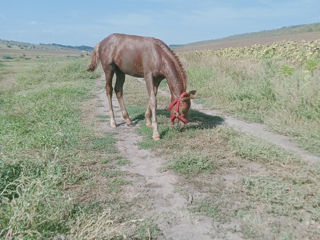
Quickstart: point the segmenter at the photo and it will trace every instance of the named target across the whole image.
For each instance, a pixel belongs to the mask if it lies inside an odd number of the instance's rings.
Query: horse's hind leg
[[[132,122],[126,109],[123,98],[123,85],[125,81],[125,75],[124,73],[120,71],[116,71],[116,77],[115,92],[122,112],[123,119],[126,120],[127,125],[131,125],[132,123]]]
[[[110,123],[111,127],[115,128],[116,127],[116,123],[113,109],[112,98],[113,89],[112,84],[112,80],[114,73],[115,72],[111,69],[107,69],[109,70],[105,70],[106,86],[106,93],[108,100],[109,105]]]

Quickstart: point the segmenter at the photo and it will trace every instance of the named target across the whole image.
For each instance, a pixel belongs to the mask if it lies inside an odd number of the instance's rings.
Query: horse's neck
[[[186,91],[185,82],[184,84],[185,79],[183,79],[183,75],[180,73],[178,68],[177,67],[177,66],[167,64],[165,74],[171,94],[171,98],[172,100],[178,98],[182,93]]]

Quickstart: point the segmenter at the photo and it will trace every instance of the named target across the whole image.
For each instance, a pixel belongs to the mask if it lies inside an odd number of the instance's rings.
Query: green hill
[[[79,46],[74,46],[58,44],[54,43],[48,44],[42,44],[44,43],[36,44],[28,43],[15,41],[1,40],[0,38],[0,45],[10,49],[32,50],[47,50],[51,51],[60,50],[71,50],[88,51],[92,51],[93,49],[92,47],[83,45]]]

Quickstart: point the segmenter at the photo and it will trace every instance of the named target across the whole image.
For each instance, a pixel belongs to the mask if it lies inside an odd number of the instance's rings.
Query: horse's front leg
[[[158,131],[158,126],[156,114],[157,105],[157,101],[155,93],[152,91],[151,90],[150,99],[150,107],[152,114],[152,125],[153,133],[152,138],[155,140],[160,140],[160,135]]]
[[[152,138],[155,140],[160,140],[160,135],[158,131],[158,127],[156,113],[157,105],[156,92],[157,94],[156,88],[154,85],[152,74],[147,74],[149,75],[145,75],[145,77],[147,88],[149,95],[149,104],[148,108],[149,108],[150,108],[152,115],[152,121],[151,126],[152,124],[153,133]],[[147,114],[148,110],[147,108],[147,112],[146,112]],[[148,124],[148,119],[147,122]]]
[[[123,72],[117,71],[116,74],[116,79],[115,90],[118,101],[122,112],[123,119],[126,121],[127,125],[131,125],[132,124],[132,120],[130,118],[125,106],[123,98],[123,85],[125,81],[125,75]]]
[[[151,110],[150,103],[148,103],[147,109],[145,113],[146,125],[146,126],[151,127],[152,127],[152,123],[151,118],[152,114]],[[155,84],[154,82],[154,88],[153,86],[155,96],[157,96],[158,88],[160,82],[156,82]]]
[[[148,127],[152,127],[151,116],[152,116],[151,111],[150,104],[148,103],[147,109],[145,113],[146,126]]]

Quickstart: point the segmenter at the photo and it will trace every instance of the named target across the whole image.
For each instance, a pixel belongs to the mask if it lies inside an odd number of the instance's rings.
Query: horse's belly
[[[118,66],[120,70],[126,74],[137,77],[143,77],[144,73],[143,68],[142,66],[138,65],[134,62],[132,62],[127,64],[123,64],[120,66]]]
[[[135,49],[128,49],[124,48],[123,50],[118,52],[117,56],[114,59],[115,64],[117,65],[120,70],[126,74],[138,77],[143,77],[144,71],[144,67],[142,54],[140,53]]]
[[[144,76],[144,74],[139,74],[130,72],[126,72],[122,71],[126,74],[134,77],[143,78]]]

